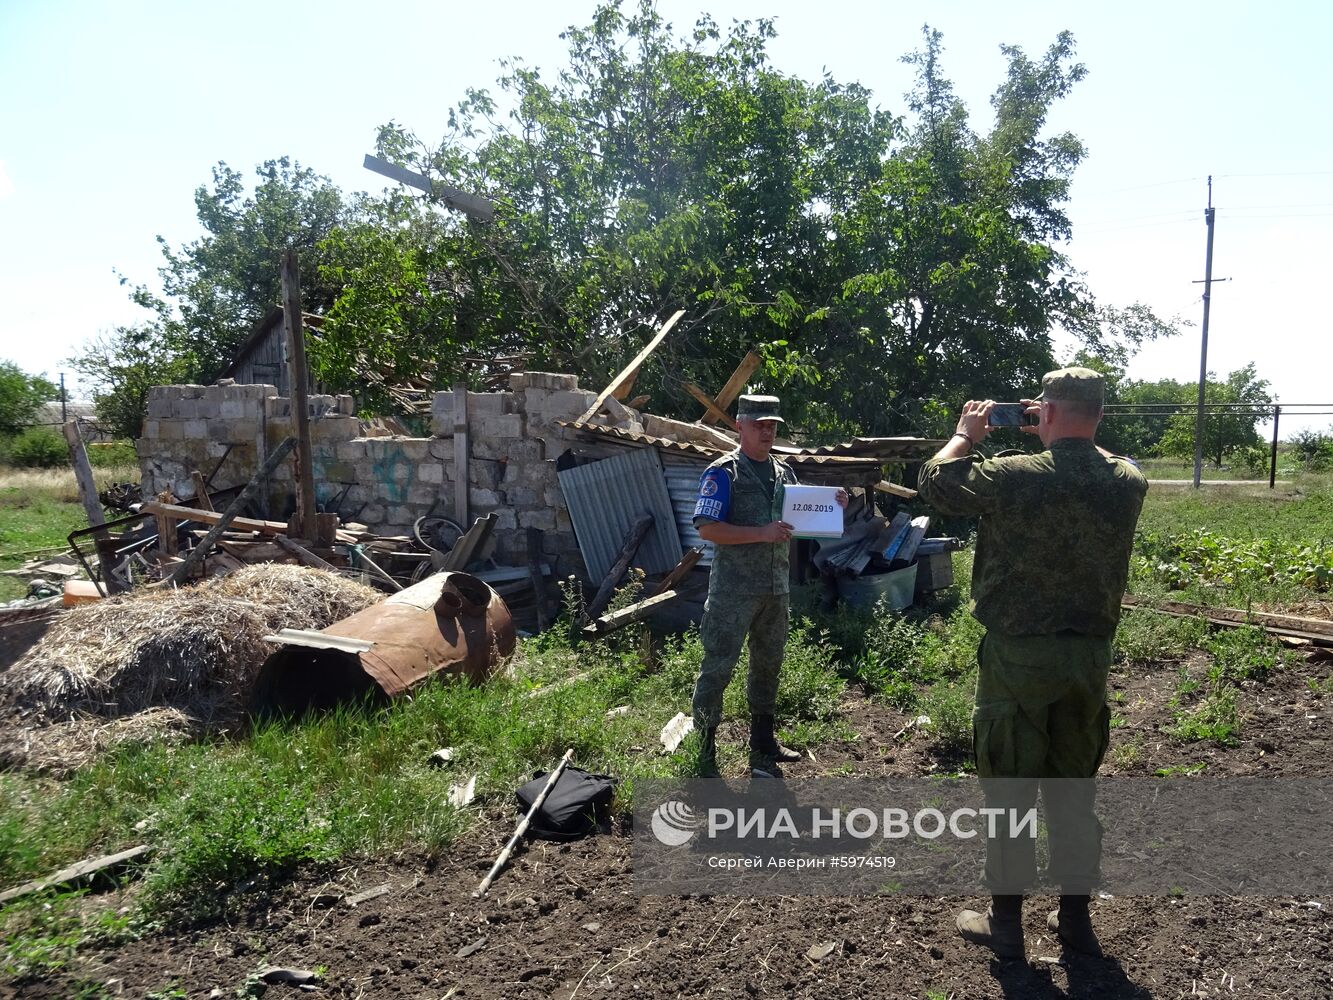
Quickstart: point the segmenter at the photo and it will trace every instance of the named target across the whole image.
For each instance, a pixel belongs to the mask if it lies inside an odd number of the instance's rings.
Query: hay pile
[[[193,732],[237,721],[263,662],[275,647],[261,638],[282,628],[320,629],[383,599],[384,594],[329,572],[280,564],[261,564],[187,588],[170,591],[144,591],[77,607],[66,613],[28,653],[0,677],[0,703],[9,737],[0,748],[0,761],[29,764],[50,756],[39,744],[86,745],[85,757],[116,741],[114,733]],[[78,731],[57,737],[72,725]]]

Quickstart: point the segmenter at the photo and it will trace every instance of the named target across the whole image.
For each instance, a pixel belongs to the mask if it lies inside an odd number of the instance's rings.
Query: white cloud
[[[5,161],[0,159],[0,202],[13,194],[14,186],[7,173]]]

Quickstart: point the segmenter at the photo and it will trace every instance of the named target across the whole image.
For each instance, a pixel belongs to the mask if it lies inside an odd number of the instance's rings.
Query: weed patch
[[[1187,742],[1198,742],[1209,741],[1221,746],[1233,746],[1237,744],[1241,723],[1237,707],[1237,691],[1233,686],[1224,685],[1209,692],[1192,710],[1178,714],[1175,722],[1167,731],[1172,735]]]

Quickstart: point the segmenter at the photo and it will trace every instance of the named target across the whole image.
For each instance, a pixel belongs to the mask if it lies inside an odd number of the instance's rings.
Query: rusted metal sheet
[[[507,605],[486,583],[464,572],[441,572],[395,594],[384,601],[317,632],[286,630],[265,638],[282,646],[263,663],[255,689],[254,706],[257,711],[297,712],[309,708],[323,708],[370,694],[376,689],[389,697],[398,697],[431,676],[443,673],[481,684],[515,649],[515,629]]]

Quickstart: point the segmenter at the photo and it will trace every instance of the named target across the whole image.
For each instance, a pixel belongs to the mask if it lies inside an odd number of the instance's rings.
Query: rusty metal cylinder
[[[507,605],[484,581],[463,572],[441,572],[318,632],[285,630],[270,638],[282,644],[265,662],[258,676],[252,704],[257,713],[294,713],[310,708],[322,708],[380,693],[394,699],[430,677],[442,674],[482,684],[515,649],[515,628]]]

